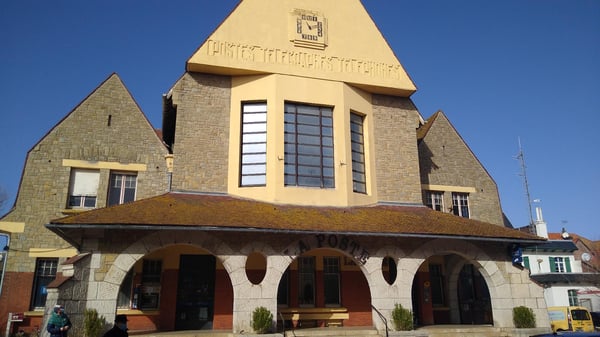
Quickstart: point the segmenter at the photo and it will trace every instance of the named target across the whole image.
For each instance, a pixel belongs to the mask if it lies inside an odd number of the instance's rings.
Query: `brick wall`
[[[349,319],[344,321],[344,326],[372,326],[372,313],[370,297],[371,293],[366,279],[361,271],[348,271],[342,273],[341,278],[342,306],[347,308],[349,313]]]

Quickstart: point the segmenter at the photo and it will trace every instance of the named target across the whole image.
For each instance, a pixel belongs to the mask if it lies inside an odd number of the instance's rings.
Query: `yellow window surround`
[[[72,257],[78,254],[78,251],[74,248],[29,248],[29,257]]]
[[[63,159],[62,165],[66,167],[74,167],[88,169],[108,169],[112,170],[135,171],[147,171],[147,164],[134,164],[136,163],[128,164],[124,164],[116,162],[94,161],[77,160],[69,159]]]
[[[25,223],[23,222],[14,222],[0,221],[0,232],[15,233],[23,233],[24,231]]]
[[[444,185],[422,184],[422,189],[424,190],[435,191],[440,191],[468,193],[476,193],[477,191],[475,187],[456,186],[446,185],[445,185]]]

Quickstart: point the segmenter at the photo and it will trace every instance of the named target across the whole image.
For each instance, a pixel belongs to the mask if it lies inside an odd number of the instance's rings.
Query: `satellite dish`
[[[564,231],[563,233],[562,231],[562,235],[561,233],[563,239],[568,239],[570,236],[568,232]]]
[[[581,255],[582,260],[586,262],[589,262],[591,260],[591,256],[590,254],[586,252]]]

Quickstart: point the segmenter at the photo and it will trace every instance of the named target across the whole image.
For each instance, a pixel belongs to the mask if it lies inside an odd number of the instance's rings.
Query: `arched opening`
[[[466,264],[460,269],[457,287],[458,297],[458,305],[460,312],[461,324],[493,324],[490,294],[485,280],[481,274],[473,264]]]
[[[295,259],[285,271],[279,283],[277,301],[279,313],[283,314],[286,326],[292,325],[297,328],[335,326],[372,326],[371,298],[368,282],[360,268],[353,259],[334,249],[326,249],[322,248],[308,251]]]
[[[152,251],[136,261],[122,281],[117,300],[117,311],[128,315],[128,325],[130,330],[158,331],[232,329],[233,288],[227,272],[219,260],[209,252],[196,246],[184,244],[175,244]]]
[[[395,261],[394,258],[390,257],[391,256],[386,256],[382,261],[381,271],[386,282],[390,285],[391,285],[395,282],[397,275],[397,266]]]
[[[413,280],[412,292],[413,312],[415,316],[415,321],[418,326],[441,324],[467,324],[480,325],[493,324],[491,301],[488,285],[476,266],[471,262],[456,254],[430,256],[421,264]]]
[[[258,252],[253,252],[248,255],[246,262],[245,269],[247,278],[252,284],[257,285],[261,283],[264,278],[266,274],[267,266],[267,262],[266,257],[262,254]]]

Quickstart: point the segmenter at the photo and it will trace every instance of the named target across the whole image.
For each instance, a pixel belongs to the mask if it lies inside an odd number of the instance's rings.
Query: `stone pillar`
[[[245,267],[247,256],[243,255],[232,255],[228,256],[220,256],[224,266],[228,272],[232,283],[234,300],[233,307],[233,333],[239,333],[244,332],[249,333],[253,332],[251,323],[253,310],[261,306],[267,308],[273,315],[274,325],[276,321],[277,309],[277,289],[282,275],[290,262],[289,257],[273,256],[267,256],[267,272],[262,282],[256,285],[251,283],[247,277]]]

